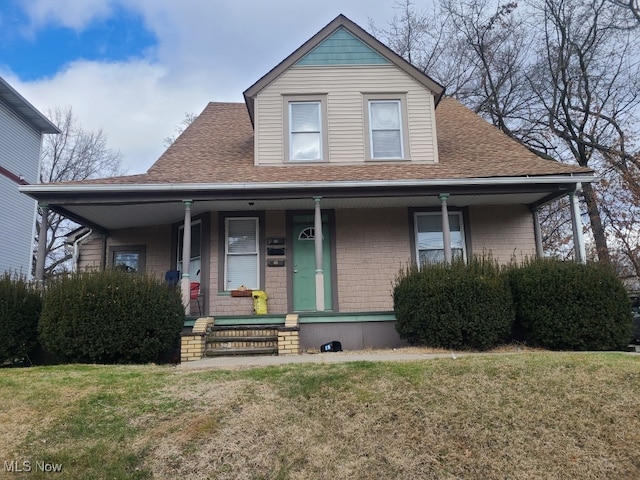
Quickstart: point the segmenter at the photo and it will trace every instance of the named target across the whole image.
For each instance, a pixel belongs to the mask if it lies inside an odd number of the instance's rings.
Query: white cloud
[[[22,82],[9,72],[0,73],[37,108],[44,112],[55,107],[71,106],[83,128],[89,130],[103,129],[110,147],[123,153],[125,166],[130,174],[145,172],[164,150],[163,141],[183,119],[185,112],[200,112],[209,101],[242,101],[242,92],[341,12],[366,29],[369,17],[388,18],[393,15],[388,1],[358,0],[327,0],[320,2],[241,0],[101,0],[30,0],[24,2],[33,26],[42,28],[50,24],[81,30],[123,9],[140,16],[145,26],[158,39],[155,46],[126,61],[106,63],[93,61],[72,61],[62,67],[55,75],[32,82]]]
[[[88,26],[93,20],[106,18],[112,13],[113,1],[109,0],[23,0],[22,6],[29,18],[31,27],[37,29],[50,24],[61,26],[78,31],[82,30]]]
[[[23,83],[17,78],[3,75],[15,88],[37,108],[44,113],[53,108],[71,106],[82,128],[86,130],[96,131],[102,129],[108,139],[109,147],[124,154],[124,166],[130,174],[143,172],[157,159],[164,149],[163,141],[183,119],[185,112],[201,112],[208,100],[206,86],[194,84],[188,88],[183,85],[174,85],[165,81],[166,69],[158,64],[151,64],[144,61],[123,63],[74,62],[54,77],[34,82]]]

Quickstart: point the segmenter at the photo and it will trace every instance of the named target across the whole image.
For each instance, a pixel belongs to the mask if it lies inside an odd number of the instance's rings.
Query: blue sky
[[[0,75],[43,113],[55,108],[71,108],[85,130],[102,130],[107,137],[108,146],[123,153],[123,165],[130,174],[144,172],[164,150],[163,139],[172,134],[187,112],[200,112],[209,101],[242,101],[242,92],[341,12],[367,30],[371,20],[379,27],[386,26],[396,13],[394,0],[325,0],[318,2],[290,0],[0,0]]]
[[[121,8],[109,18],[95,20],[82,29],[78,30],[54,24],[43,25],[35,31],[28,31],[29,18],[18,2],[8,1],[0,12],[0,60],[24,81],[31,81],[56,74],[58,70],[71,60],[84,59],[99,59],[105,61],[125,61],[131,57],[153,47],[157,41],[155,35],[145,27],[141,17]]]

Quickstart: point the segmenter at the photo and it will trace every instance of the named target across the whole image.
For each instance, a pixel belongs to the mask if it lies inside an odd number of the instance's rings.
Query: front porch
[[[400,339],[395,329],[395,316],[393,312],[357,312],[345,313],[314,312],[280,315],[232,315],[213,317],[186,317],[181,342],[181,362],[198,360],[206,356],[267,354],[288,355],[319,351],[321,345],[333,341],[340,341],[344,350],[359,350],[375,348],[395,348],[406,346],[406,342]]]

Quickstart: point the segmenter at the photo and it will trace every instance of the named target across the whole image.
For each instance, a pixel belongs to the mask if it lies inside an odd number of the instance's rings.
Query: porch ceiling
[[[86,226],[106,230],[177,223],[184,219],[184,204],[177,199],[169,202],[142,200],[138,202],[116,203],[76,203],[70,204],[51,202],[49,206],[70,218]],[[211,211],[248,211],[293,210],[312,210],[314,205],[312,195],[307,197],[282,199],[270,198],[265,199],[246,197],[248,198],[222,200],[194,199],[191,209],[192,216]],[[321,205],[322,209],[361,209],[380,208],[437,207],[441,205],[437,195],[425,195],[393,196],[330,197],[323,196]],[[451,194],[447,202],[450,207],[464,207],[478,205],[534,204],[560,192],[541,191],[543,192],[487,194]]]

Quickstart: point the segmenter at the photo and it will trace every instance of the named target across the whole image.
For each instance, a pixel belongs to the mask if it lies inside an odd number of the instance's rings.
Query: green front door
[[[293,228],[293,262],[292,269],[293,307],[294,311],[316,311],[315,272],[315,232],[312,215],[303,215],[294,217]],[[325,310],[332,310],[331,254],[329,225],[323,216],[323,266],[325,298]]]

